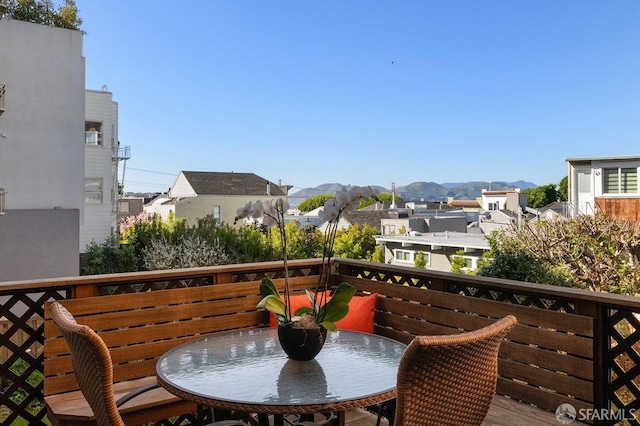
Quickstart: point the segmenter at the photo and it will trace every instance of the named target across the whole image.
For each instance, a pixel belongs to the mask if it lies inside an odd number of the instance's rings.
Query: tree
[[[523,190],[522,193],[526,194],[528,201],[528,205],[533,208],[540,208],[548,205],[556,201],[560,198],[556,188],[556,184],[547,184],[549,185],[539,186],[535,188],[528,188]]]
[[[372,205],[376,202],[387,203],[391,203],[393,197],[391,193],[382,193],[377,196],[377,200],[375,199],[371,199],[363,202],[360,206],[360,208],[366,207],[367,206]],[[396,195],[395,198],[396,204],[399,204],[404,203],[403,199],[399,196]]]
[[[138,261],[133,246],[119,244],[117,235],[113,234],[107,237],[103,243],[99,244],[93,241],[87,245],[85,254],[82,255],[82,274],[87,275],[117,273],[128,272],[134,272],[138,270]]]
[[[65,0],[63,5],[55,9],[53,0],[8,0],[7,7],[6,18],[13,19],[56,27],[81,31],[82,20],[74,0]]]
[[[298,209],[302,212],[309,212],[325,205],[326,202],[334,197],[334,194],[321,194],[308,198],[299,204]]]
[[[418,251],[414,260],[414,266],[417,268],[421,269],[425,269],[427,264],[427,262],[423,251]]]
[[[479,270],[478,275],[490,276],[559,285],[568,285],[579,288],[638,296],[640,292],[640,222],[613,219],[603,215],[583,216],[570,220],[562,220],[530,222],[519,228],[515,227],[489,237],[493,260]]]
[[[379,233],[378,229],[367,225],[362,226],[358,225],[353,225],[345,229],[340,230],[336,236],[334,247],[334,256],[354,259],[371,260],[377,247],[375,238]]]
[[[568,199],[568,177],[566,176],[561,179],[561,180],[558,186],[558,194],[561,200],[563,201],[567,201]]]

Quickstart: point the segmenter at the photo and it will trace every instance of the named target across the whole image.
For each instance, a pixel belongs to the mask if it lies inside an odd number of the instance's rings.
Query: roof
[[[368,225],[375,228],[380,228],[381,224],[381,219],[389,219],[389,210],[356,210],[345,215],[345,219],[352,225],[362,225],[360,226]]]
[[[477,200],[451,200],[448,204],[451,206],[468,207],[481,207]]]
[[[489,190],[483,190],[482,193],[483,196],[492,195],[505,195],[511,193],[520,193],[519,189],[514,189],[494,190],[493,191]]]
[[[640,156],[636,155],[624,155],[620,156],[614,156],[592,157],[583,157],[565,158],[565,161],[570,163],[573,162],[581,162],[604,161],[631,161],[640,160]]]
[[[248,195],[265,196],[269,195],[274,196],[286,196],[286,193],[277,185],[252,173],[218,172],[204,172],[182,171],[182,173],[196,193],[202,195]],[[269,185],[269,194],[267,191],[267,185]]]
[[[406,236],[397,235],[393,236],[380,236],[376,237],[376,242],[390,242],[401,243],[403,247],[415,246],[422,245],[434,247],[461,247],[467,250],[472,249],[489,250],[490,246],[485,234],[471,233],[465,233],[447,231],[443,232],[430,232],[420,233],[420,235]]]

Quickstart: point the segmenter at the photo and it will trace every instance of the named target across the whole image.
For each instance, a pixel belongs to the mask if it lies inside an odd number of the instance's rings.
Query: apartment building
[[[85,160],[84,179],[84,213],[80,228],[80,252],[85,252],[86,246],[92,242],[101,243],[113,233],[117,231],[117,224],[119,200],[122,196],[120,189],[119,174],[119,165],[130,157],[130,147],[120,145],[118,138],[118,103],[113,100],[113,96],[104,85],[101,90],[85,90],[84,156]]]
[[[1,89],[0,142],[0,209],[0,281],[7,281],[79,275],[79,231],[84,205],[84,147],[82,143],[85,107],[85,63],[82,54],[82,32],[52,27],[15,20],[0,19],[0,83]]]

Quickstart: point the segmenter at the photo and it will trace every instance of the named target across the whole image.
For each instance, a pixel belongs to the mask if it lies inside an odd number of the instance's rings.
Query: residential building
[[[113,233],[117,232],[117,221],[120,193],[120,183],[118,178],[119,162],[125,162],[130,156],[130,150],[128,146],[120,146],[118,138],[118,104],[112,100],[112,95],[105,86],[99,91],[86,89],[85,96],[84,150],[85,155],[84,194],[84,213],[80,228],[80,252],[84,252],[89,243],[101,243]]]
[[[84,205],[84,147],[82,142],[84,127],[85,101],[85,63],[82,53],[82,32],[8,19],[0,19],[0,83],[3,87],[0,104],[4,112],[0,116],[0,187],[4,195],[4,215],[0,215],[0,281],[72,276],[79,274],[79,231]]]
[[[123,197],[118,199],[117,214],[117,224],[119,225],[121,220],[131,216],[139,216],[144,210],[144,198],[140,197]]]
[[[249,201],[268,200],[274,201],[279,198],[287,198],[288,187],[275,184],[252,173],[181,171],[170,191],[169,196],[175,201],[175,218],[186,218],[189,225],[195,225],[198,219],[211,215],[216,222],[233,224],[238,210]]]
[[[474,270],[478,267],[477,263],[485,251],[489,251],[490,247],[485,235],[472,233],[447,231],[420,233],[415,231],[406,235],[383,235],[376,238],[376,243],[383,245],[386,263],[400,265],[413,266],[418,253],[422,252],[427,263],[426,269],[451,272],[451,256],[463,257],[467,269]],[[457,254],[460,250],[464,254]]]
[[[447,204],[453,208],[457,208],[461,209],[466,212],[479,212],[482,207],[482,198],[478,198],[474,200],[467,200],[455,199],[452,197],[448,197]]]
[[[482,190],[482,202],[481,206],[483,210],[487,211],[504,210],[508,210],[513,212],[517,212],[527,206],[527,195],[520,193],[519,187],[514,189],[504,190],[495,190],[493,191],[485,189]]]
[[[167,221],[171,216],[175,217],[175,200],[171,198],[168,194],[158,194],[146,203],[145,203],[143,208],[147,215],[149,219],[153,219],[157,218],[163,221]]]
[[[381,219],[380,227],[382,236],[405,235],[418,233],[450,231],[466,233],[467,222],[467,214],[461,211],[453,212],[441,212],[435,211],[430,214],[426,213],[418,215],[414,215],[408,210],[400,209],[402,210],[389,210],[387,218]]]
[[[615,218],[640,221],[640,195],[638,181],[638,171],[640,167],[640,156],[611,156],[603,157],[565,158],[568,164],[568,200],[573,209],[573,216],[582,215],[593,215],[597,213],[603,213]]]

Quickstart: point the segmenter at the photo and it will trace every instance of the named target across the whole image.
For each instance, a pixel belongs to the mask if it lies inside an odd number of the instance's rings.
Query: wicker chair
[[[158,387],[157,383],[134,390],[116,401],[113,390],[113,367],[110,353],[108,348],[100,336],[87,326],[78,324],[70,312],[58,302],[53,302],[50,308],[52,318],[63,335],[70,349],[74,373],[80,389],[95,415],[98,426],[124,426],[125,424],[119,412],[118,407],[135,397],[151,389]],[[210,425],[246,425],[246,423],[234,420],[215,422]]]
[[[497,382],[497,362],[499,347],[505,336],[518,320],[510,315],[489,326],[475,331],[452,335],[430,336],[416,336],[408,346],[399,364],[394,426],[446,425],[481,425],[491,405]]]

